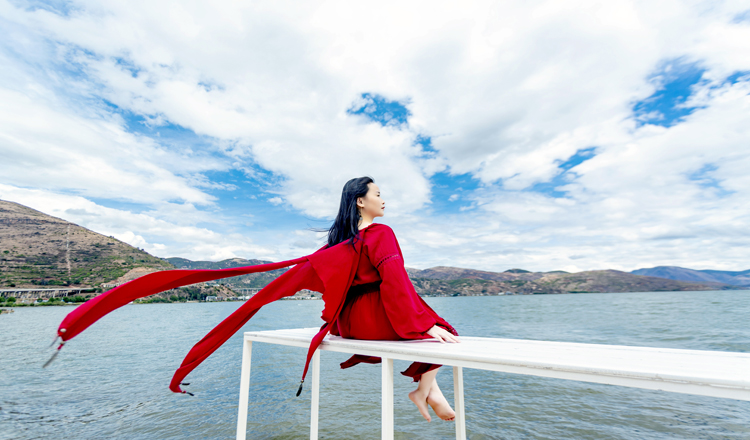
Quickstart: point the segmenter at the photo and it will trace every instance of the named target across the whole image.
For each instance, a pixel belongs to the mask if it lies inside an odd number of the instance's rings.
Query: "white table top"
[[[624,346],[460,336],[461,344],[443,343],[434,340],[385,341],[354,340],[328,335],[320,346],[321,350],[367,355],[464,367],[626,386],[746,400],[750,400],[750,353],[746,353]],[[245,340],[303,347],[308,347],[318,328],[267,331],[245,332]]]

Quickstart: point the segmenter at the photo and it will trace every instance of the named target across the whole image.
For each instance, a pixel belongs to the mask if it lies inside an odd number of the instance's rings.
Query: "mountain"
[[[697,270],[673,266],[660,266],[652,268],[645,268],[632,271],[632,274],[656,277],[675,280],[709,283],[719,283],[737,286],[750,286],[750,270],[740,271]]]
[[[200,269],[220,269],[269,263],[265,260],[234,258],[217,262],[188,260],[183,258],[160,259],[116,239],[99,234],[77,225],[12,202],[0,201],[0,288],[69,285],[108,288],[101,283],[121,283],[153,271],[177,268]],[[532,272],[521,269],[513,269],[503,272],[493,272],[462,268],[440,266],[423,270],[407,268],[407,272],[419,294],[440,296],[493,295],[508,292],[524,294],[545,293],[668,291],[731,289],[738,285],[750,287],[750,272],[695,271],[681,268],[658,268],[635,271],[656,271],[654,276],[610,270],[567,273],[562,271]],[[194,286],[198,291],[190,293],[190,297],[205,296],[217,289],[222,290],[219,295],[230,295],[230,291],[224,292],[227,287],[239,292],[243,289],[264,287],[288,269],[284,268],[269,272],[251,274],[219,280],[225,287]],[[177,291],[163,295],[188,296]]]
[[[439,266],[422,270],[407,268],[407,273],[413,278],[422,278],[438,280],[448,280],[467,279],[496,281],[509,281],[518,279],[520,274],[507,271],[501,273],[454,267]],[[534,278],[541,278],[541,274]],[[523,274],[527,274],[530,272],[524,271]]]
[[[237,258],[228,259],[216,262],[206,261],[193,261],[183,258],[174,257],[165,259],[170,263],[179,269],[221,269],[271,263],[271,261]],[[244,288],[257,288],[264,287],[276,278],[285,272],[289,268],[283,268],[267,272],[250,274],[218,280],[217,282],[223,284],[235,289]]]
[[[422,270],[407,267],[406,271],[419,294],[429,296],[467,296],[496,295],[508,292],[519,294],[542,294],[617,292],[682,291],[731,289],[735,287],[724,284],[687,282],[639,275],[613,270],[605,270],[568,273],[563,271],[535,272],[519,269],[514,269],[503,272],[494,272],[455,267],[439,266]],[[197,269],[218,269],[268,263],[268,261],[236,258],[216,262],[204,261],[193,261],[182,258],[167,258],[176,268]],[[235,290],[245,288],[261,288],[289,269],[283,268],[271,272],[252,274],[224,279],[219,282]]]
[[[496,295],[506,291],[519,294],[539,294],[615,292],[682,291],[691,290],[716,290],[734,288],[725,284],[709,283],[697,283],[669,280],[662,278],[635,275],[630,273],[612,270],[589,271],[576,273],[568,273],[563,271],[541,272],[532,272],[521,270],[506,271],[501,273],[449,267],[436,267],[423,270],[407,268],[408,273],[418,293],[423,295],[456,296]]]
[[[732,287],[723,284],[686,282],[646,276],[642,276],[615,270],[598,270],[575,273],[548,273],[537,281],[541,288],[547,286],[571,293],[624,292],[684,291],[717,290],[727,289]]]
[[[193,261],[188,259],[176,257],[173,257],[164,259],[179,269],[222,269],[271,263],[271,261],[253,259],[233,258],[216,262],[210,261]]]
[[[171,264],[114,238],[102,235],[77,225],[16,203],[0,200],[0,288],[50,286],[72,286],[98,287],[102,283],[112,282],[135,269],[150,271],[174,268]]]

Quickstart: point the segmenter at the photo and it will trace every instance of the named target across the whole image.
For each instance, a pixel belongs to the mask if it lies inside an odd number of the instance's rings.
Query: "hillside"
[[[99,287],[103,283],[121,283],[153,271],[176,268],[199,269],[219,269],[270,263],[264,260],[235,258],[217,262],[188,260],[183,258],[160,259],[118,240],[12,202],[0,201],[0,288],[72,285],[76,286]],[[710,290],[738,288],[714,279],[731,279],[736,283],[745,282],[750,286],[749,272],[694,271],[681,268],[664,268],[644,269],[640,271],[656,271],[660,276],[648,276],[611,270],[568,273],[562,271],[544,272],[532,272],[521,269],[513,269],[503,272],[494,272],[452,267],[439,266],[423,270],[406,268],[417,291],[422,295],[449,296],[497,295],[506,292],[522,294],[557,293]],[[229,296],[244,289],[264,287],[288,269],[284,268],[273,271],[228,278],[211,285],[192,286],[191,292],[181,290],[166,292],[159,296],[166,297],[173,295],[194,299],[208,295]],[[700,278],[692,281],[670,279],[665,275],[685,277],[692,276]]]
[[[674,280],[728,284],[738,286],[750,286],[750,270],[740,271],[699,270],[685,268],[673,266],[660,266],[652,268],[645,268],[632,271],[633,274],[663,278]]]
[[[613,270],[598,270],[567,274],[548,274],[536,281],[542,289],[546,286],[571,293],[606,292],[641,292],[664,291],[684,291],[717,290],[731,288],[731,286],[712,283],[697,283],[669,280],[661,278],[635,275],[625,272]]]
[[[614,292],[673,291],[730,289],[735,287],[716,283],[697,283],[678,281],[661,278],[635,275],[630,273],[612,270],[589,271],[576,273],[568,273],[563,271],[541,272],[532,272],[520,269],[513,269],[503,272],[493,272],[453,267],[440,266],[422,270],[407,267],[406,270],[418,293],[427,296],[469,296],[496,295],[508,292],[519,294],[543,294]],[[167,258],[176,268],[199,269],[218,269],[268,263],[268,261],[235,258],[217,262],[203,261],[193,261],[181,258]],[[233,289],[264,287],[288,269],[284,268],[270,272],[246,275],[224,279],[219,282]]]
[[[165,259],[170,263],[179,269],[223,269],[227,268],[258,265],[259,264],[271,263],[271,261],[253,259],[249,260],[241,258],[234,258],[216,262],[206,261],[193,261],[182,258],[173,257]],[[264,287],[276,278],[285,272],[289,268],[283,268],[267,272],[250,274],[227,278],[217,282],[227,285],[231,288],[235,289],[246,288],[259,288]]]
[[[533,280],[541,278],[545,274],[540,272],[536,273],[518,269],[514,269],[500,273],[501,272],[493,272],[470,269],[441,266],[431,268],[422,270],[407,268],[409,275],[415,278],[424,278],[438,280],[446,280],[469,279],[495,281],[501,282],[521,280]]]
[[[17,287],[60,286],[72,285],[77,286],[98,287],[101,283],[112,282],[135,268],[146,268],[151,271],[174,268],[171,264],[116,239],[99,234],[77,225],[12,202],[0,201],[0,288]]]
[[[216,262],[210,261],[193,261],[188,259],[176,257],[164,258],[176,268],[183,269],[222,269],[246,266],[251,266],[261,264],[271,263],[271,261],[253,259],[233,258]]]
[[[699,290],[719,290],[733,287],[722,284],[685,282],[653,277],[641,276],[614,270],[591,271],[576,273],[569,273],[561,271],[543,272],[532,272],[520,269],[514,269],[503,272],[492,272],[461,268],[440,266],[422,270],[407,267],[406,271],[419,294],[429,296],[469,296],[496,295],[508,292],[519,294],[550,294],[604,292],[676,291]],[[267,261],[236,258],[217,262],[203,261],[195,261],[179,258],[166,259],[178,268],[201,269],[218,269],[267,263]],[[288,269],[284,268],[271,272],[246,275],[224,279],[220,282],[235,290],[252,287],[263,287]]]
[[[407,270],[416,290],[422,295],[457,296],[494,295],[504,292],[520,294],[542,294],[612,292],[684,291],[691,290],[717,290],[734,288],[725,284],[709,283],[695,283],[671,280],[661,278],[641,276],[614,270],[589,271],[576,273],[567,273],[562,271],[544,272],[534,272],[515,270],[500,273],[449,267],[435,267],[429,269],[421,270],[409,268]]]

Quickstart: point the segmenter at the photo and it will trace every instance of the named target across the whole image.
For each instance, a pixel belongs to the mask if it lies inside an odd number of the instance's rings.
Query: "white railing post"
[[[384,357],[382,357],[382,403],[381,438],[385,440],[393,440],[394,436],[394,431],[393,384],[393,359]]]
[[[320,350],[316,350],[312,359],[312,376],[311,416],[310,439],[313,440],[318,440],[319,407],[319,398],[320,382],[319,378],[320,374]]]
[[[249,395],[249,384],[251,364],[252,344],[252,340],[244,340],[243,347],[243,351],[241,371],[240,390],[237,427],[236,438],[238,440],[246,440],[246,435],[247,415]]]
[[[456,417],[455,416],[456,432],[456,440],[466,440],[465,416],[464,397],[463,374],[462,367],[455,366],[453,367],[454,389],[454,401]]]

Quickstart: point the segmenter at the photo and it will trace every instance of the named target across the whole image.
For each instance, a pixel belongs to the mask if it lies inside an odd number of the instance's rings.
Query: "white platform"
[[[383,384],[382,439],[393,439],[393,359],[440,364],[453,367],[457,439],[466,439],[465,424],[462,367],[658,390],[750,401],[750,353],[723,352],[524,340],[471,337],[462,336],[459,344],[443,344],[434,340],[410,341],[371,341],[347,339],[328,335],[311,361],[311,377],[307,381],[312,394],[311,439],[317,439],[319,387],[319,358],[321,350],[382,357]],[[255,332],[245,332],[244,339],[237,435],[237,439],[245,439],[252,341],[308,348],[311,340],[319,329],[308,328]]]

